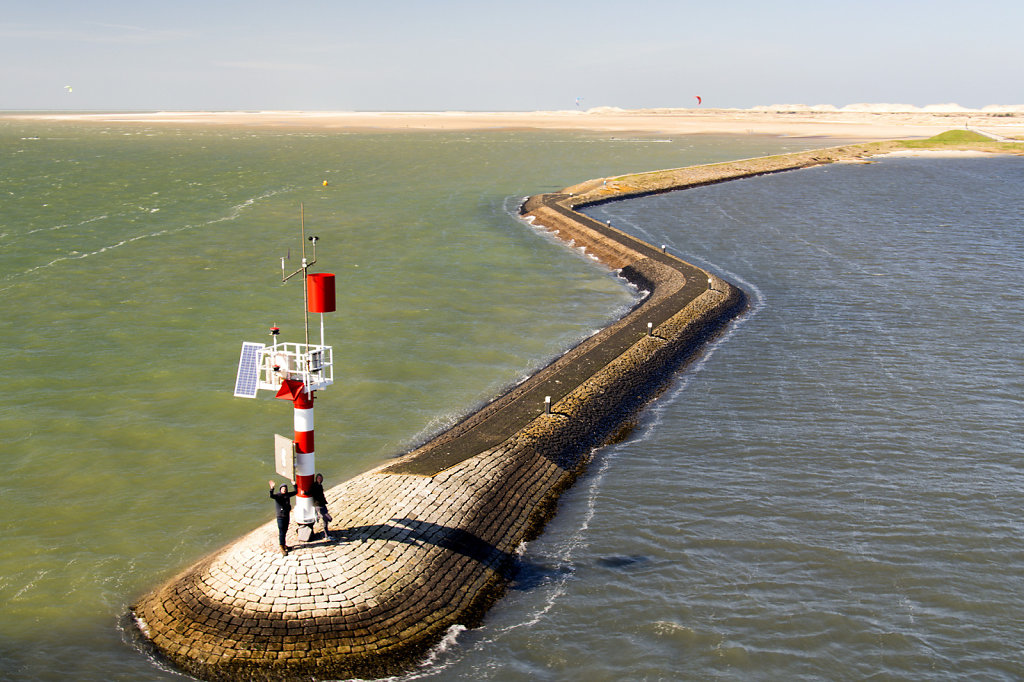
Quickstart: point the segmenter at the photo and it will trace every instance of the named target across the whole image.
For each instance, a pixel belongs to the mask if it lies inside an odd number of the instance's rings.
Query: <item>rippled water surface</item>
[[[282,254],[297,258],[300,201],[322,265],[339,277],[339,312],[327,320],[340,380],[318,402],[318,465],[332,483],[353,476],[423,439],[622,312],[633,297],[612,275],[513,218],[520,197],[591,177],[822,146],[820,142],[747,137],[636,138],[580,133],[366,134],[1,124],[5,171],[0,181],[0,305],[6,322],[0,342],[11,367],[0,404],[4,511],[0,528],[0,679],[177,679],[130,646],[119,619],[134,597],[271,516],[262,490],[271,471],[270,434],[290,429],[291,411],[279,401],[230,397],[240,341],[260,341],[275,322],[292,341],[299,335],[301,292],[278,282]],[[734,280],[751,294],[752,310],[646,414],[631,439],[600,451],[544,535],[524,549],[517,583],[479,629],[455,633],[413,679],[743,679],[1020,677],[1021,449],[1022,206],[1024,165],[1018,158],[906,160],[795,172],[601,207],[592,213]]]
[[[736,182],[599,207],[588,212],[729,277],[751,293],[751,310],[699,363],[681,376],[674,391],[649,409],[633,439],[599,452],[589,474],[566,498],[553,528],[524,552],[524,588],[502,603],[483,632],[461,634],[471,651],[427,679],[766,679],[1020,679],[1024,674],[1024,536],[1024,465],[1024,342],[1024,229],[1024,160],[1009,157],[959,160],[888,159],[869,166],[834,166]]]

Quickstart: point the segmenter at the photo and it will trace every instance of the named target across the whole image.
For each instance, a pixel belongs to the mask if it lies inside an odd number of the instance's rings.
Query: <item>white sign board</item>
[[[275,461],[276,473],[281,476],[295,482],[294,470],[295,460],[295,445],[293,439],[275,433]]]

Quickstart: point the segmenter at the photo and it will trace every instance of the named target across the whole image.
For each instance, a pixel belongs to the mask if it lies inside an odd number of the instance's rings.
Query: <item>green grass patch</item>
[[[972,149],[980,151],[1021,153],[1020,144],[999,142],[979,133],[961,129],[947,131],[926,140],[903,140],[898,143],[905,148],[926,148],[939,149],[944,148]]]
[[[992,142],[992,139],[979,133],[967,130],[950,130],[928,139],[924,142],[935,144],[955,144],[988,143]]]

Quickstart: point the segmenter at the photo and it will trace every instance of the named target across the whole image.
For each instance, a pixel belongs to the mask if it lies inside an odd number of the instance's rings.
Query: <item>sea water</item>
[[[300,225],[317,237],[317,270],[337,273],[339,312],[325,316],[327,341],[335,346],[336,382],[317,402],[318,465],[331,485],[381,463],[437,432],[627,309],[635,294],[611,273],[514,217],[521,197],[593,177],[823,146],[821,141],[752,137],[667,137],[555,132],[407,133],[7,123],[0,126],[5,171],[0,179],[0,342],[8,370],[0,405],[3,514],[0,529],[0,677],[7,679],[177,679],[134,647],[121,617],[135,597],[272,516],[263,490],[272,473],[271,435],[291,432],[288,403],[230,396],[241,341],[264,341],[275,323],[286,341],[302,340],[301,289],[279,279],[301,259]],[[543,537],[523,548],[515,586],[479,629],[455,632],[412,677],[443,679],[695,678],[915,676],[970,671],[989,677],[1018,675],[1019,484],[1020,302],[1020,163],[1016,158],[964,161],[888,160],[871,167],[840,167],[786,174],[604,207],[595,213],[745,286],[752,310],[648,412],[629,441],[601,450]]]
[[[729,278],[750,293],[750,310],[646,412],[630,440],[598,451],[588,476],[562,499],[562,510],[546,534],[524,551],[519,586],[492,612],[484,629],[459,634],[447,668],[424,670],[420,679],[619,680],[1020,679],[1024,674],[1024,521],[1024,342],[1024,229],[1024,161],[1016,156],[973,159],[886,159],[871,165],[838,165],[740,181],[597,207],[587,212]]]

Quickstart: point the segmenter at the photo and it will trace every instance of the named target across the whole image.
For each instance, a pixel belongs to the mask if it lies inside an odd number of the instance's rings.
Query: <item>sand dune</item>
[[[752,134],[868,140],[903,138],[926,138],[946,130],[968,127],[995,132],[1008,137],[1024,136],[1024,106],[991,106],[980,110],[968,109],[952,104],[922,107],[894,104],[855,104],[839,108],[829,105],[782,105],[743,109],[649,109],[627,110],[607,106],[583,111],[495,112],[347,112],[307,111],[92,113],[2,114],[0,118],[105,123],[200,125],[225,125],[249,127],[334,129],[345,130],[438,130],[551,129],[664,134]]]

